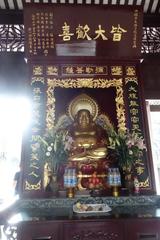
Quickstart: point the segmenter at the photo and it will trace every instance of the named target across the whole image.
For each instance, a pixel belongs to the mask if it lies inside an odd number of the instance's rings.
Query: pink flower
[[[129,139],[126,141],[126,145],[130,148],[134,145],[134,141],[131,139]]]
[[[72,147],[73,142],[74,142],[72,137],[70,136],[66,136],[66,140],[64,144],[64,150],[68,150],[69,151]]]

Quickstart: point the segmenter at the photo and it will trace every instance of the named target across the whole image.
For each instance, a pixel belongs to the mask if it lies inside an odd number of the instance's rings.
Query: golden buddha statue
[[[93,160],[104,159],[105,158],[107,154],[106,139],[103,129],[99,126],[93,121],[93,117],[88,109],[81,109],[76,114],[74,123],[71,127],[70,133],[73,139],[73,150],[69,158],[70,161],[78,161]]]
[[[68,162],[67,166],[73,166],[77,168],[78,188],[80,190],[95,188],[99,187],[103,188],[105,185],[106,170],[106,166],[108,166],[109,162],[107,158],[107,153],[108,135],[113,126],[106,114],[99,114],[99,107],[96,101],[88,95],[83,93],[75,97],[70,103],[67,110],[67,114],[62,115],[58,120],[56,127],[58,130],[58,128],[66,130],[68,136],[69,142],[67,149],[69,151]]]

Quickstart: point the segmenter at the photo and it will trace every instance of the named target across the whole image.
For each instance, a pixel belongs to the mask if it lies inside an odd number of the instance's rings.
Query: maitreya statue
[[[69,106],[68,111],[68,115],[65,115],[67,120],[69,117],[68,124],[65,128],[68,132],[72,139],[72,147],[69,156],[69,161],[79,161],[94,160],[105,159],[107,155],[108,136],[107,132],[114,128],[113,127],[107,116],[103,114],[99,114],[99,109],[96,101],[86,94],[80,94],[74,99],[72,101]]]

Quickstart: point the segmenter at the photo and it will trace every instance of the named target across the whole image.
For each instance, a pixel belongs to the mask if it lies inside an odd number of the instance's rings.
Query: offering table
[[[108,240],[108,239],[112,240],[116,239],[121,240],[140,240],[144,239],[155,240],[160,239],[160,201],[159,197],[145,197],[142,196],[138,197],[134,197],[104,198],[89,198],[85,200],[88,202],[103,202],[108,203],[112,210],[108,213],[94,214],[80,214],[74,213],[72,207],[77,201],[77,199],[69,200],[65,199],[20,200],[11,208],[5,223],[2,219],[4,219],[6,215],[6,211],[2,212],[1,217],[1,223],[4,227],[6,234],[7,232],[7,227],[12,233],[12,237],[8,235],[8,239],[25,240],[63,240]],[[14,211],[11,210],[14,206]],[[13,236],[17,236],[14,239]]]

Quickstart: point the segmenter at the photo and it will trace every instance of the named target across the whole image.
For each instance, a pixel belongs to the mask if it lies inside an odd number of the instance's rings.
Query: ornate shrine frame
[[[133,127],[134,122],[131,122],[131,118],[135,118],[139,119],[138,122],[141,122],[141,109],[138,103],[139,96],[138,93],[138,82],[137,77],[110,77],[102,78],[90,77],[64,78],[48,76],[41,74],[41,76],[37,75],[32,77],[31,85],[33,90],[33,103],[35,107],[34,110],[32,131],[30,149],[28,152],[28,156],[29,160],[27,165],[28,167],[26,171],[28,173],[26,178],[24,187],[25,191],[37,190],[41,190],[41,177],[39,173],[39,169],[41,169],[41,162],[37,154],[37,139],[43,134],[45,130],[50,131],[56,124],[56,106],[58,99],[56,99],[56,88],[62,88],[67,90],[70,89],[74,90],[81,89],[87,90],[92,89],[107,89],[111,88],[115,90],[114,101],[115,101],[114,110],[116,116],[117,122],[117,130],[127,130],[127,126]],[[146,156],[137,163],[137,171],[143,170],[144,176],[142,176],[142,173],[138,175],[140,183],[140,187],[146,190],[150,190],[151,186],[151,182],[149,180],[149,167],[145,160]],[[139,130],[143,132],[142,123]],[[125,101],[125,97],[126,95],[129,101]],[[131,95],[131,98],[128,97]],[[130,110],[130,106],[132,107]]]
[[[119,130],[126,130],[126,124],[125,109],[123,92],[123,80],[122,78],[109,80],[101,78],[96,79],[92,78],[78,78],[70,79],[72,78],[66,79],[58,79],[54,78],[52,79],[48,78],[47,81],[47,89],[46,93],[47,93],[46,114],[46,127],[49,131],[55,124],[55,115],[56,101],[54,92],[55,88],[59,87],[62,88],[91,88],[106,88],[115,87],[116,89],[116,96],[115,100],[116,104],[116,109],[118,124],[118,126],[117,126]]]

